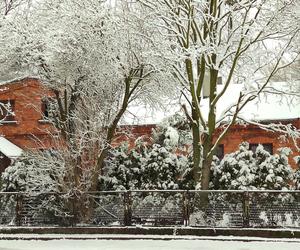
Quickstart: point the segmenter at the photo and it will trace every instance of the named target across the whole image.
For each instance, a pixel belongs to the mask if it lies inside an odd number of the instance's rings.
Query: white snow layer
[[[16,158],[20,156],[22,154],[23,150],[8,140],[3,137],[0,137],[0,152],[1,152],[6,156],[9,158]]]
[[[160,249],[167,250],[210,250],[271,250],[293,250],[300,249],[300,242],[286,240],[276,241],[265,240],[267,241],[250,241],[252,242],[235,241],[233,237],[227,237],[223,239],[217,238],[217,240],[208,239],[180,240],[113,240],[52,240],[48,241],[38,240],[0,240],[0,249],[11,250],[80,250],[86,250],[84,249],[93,250],[132,250],[136,249],[143,250],[156,250]]]

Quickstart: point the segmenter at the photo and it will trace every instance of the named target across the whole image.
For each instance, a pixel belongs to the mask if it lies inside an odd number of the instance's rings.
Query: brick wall
[[[6,123],[4,122],[0,124],[0,135],[4,135],[6,139],[17,145],[23,149],[49,147],[49,141],[48,130],[53,132],[53,128],[47,123],[41,121],[42,115],[41,109],[42,105],[42,98],[51,95],[52,93],[44,88],[37,79],[31,78],[27,78],[25,79],[0,85],[0,101],[9,100],[14,100],[15,102],[14,108],[15,118],[15,123]]]
[[[47,148],[52,146],[51,138],[48,133],[49,131],[54,132],[54,129],[47,123],[41,121],[42,116],[41,111],[42,99],[46,96],[52,95],[51,91],[44,88],[36,78],[27,78],[25,79],[0,85],[0,100],[15,100],[15,119],[16,123],[0,124],[0,135],[4,135],[10,141],[23,149]],[[272,143],[274,152],[281,147],[290,147],[294,153],[290,158],[290,162],[295,168],[296,166],[291,159],[296,155],[300,153],[296,150],[294,143],[289,139],[283,139],[281,134],[266,131],[256,126],[250,125],[247,126],[235,125],[221,143],[224,145],[224,153],[226,154],[237,150],[240,143],[244,141],[251,143]],[[131,147],[134,147],[134,142],[139,136],[143,136],[150,141],[151,132],[155,125],[149,125],[121,126],[117,132],[113,145],[117,145],[124,141],[128,141]],[[291,123],[300,130],[300,119],[291,120],[279,121],[283,123]]]
[[[120,144],[125,141],[129,143],[130,148],[134,147],[135,141],[138,137],[144,137],[144,140],[151,142],[150,141],[152,130],[157,126],[154,124],[148,124],[146,125],[131,125],[125,126],[127,125],[120,126],[116,133],[116,134],[115,138],[113,142],[113,146],[116,146]]]
[[[273,148],[273,153],[277,153],[279,148],[283,147],[287,147],[291,148],[293,152],[289,158],[289,162],[293,168],[297,167],[293,159],[296,155],[300,155],[296,148],[294,142],[290,138],[286,137],[279,133],[267,131],[257,126],[251,125],[244,126],[240,125],[234,125],[229,131],[227,135],[220,143],[224,145],[224,155],[238,150],[240,143],[246,141],[252,144],[272,144]],[[117,145],[124,141],[128,141],[131,148],[134,146],[134,141],[140,136],[144,136],[150,140],[152,130],[156,127],[153,123],[152,125],[127,126],[121,127],[119,134],[114,142],[114,145]],[[283,124],[292,124],[300,130],[300,118],[296,119],[277,121],[272,121],[272,123],[280,122]],[[216,136],[221,133],[221,130],[217,130]],[[123,130],[127,131],[127,133],[121,131]],[[300,144],[300,140],[298,140],[298,144]],[[131,132],[132,134],[128,133]]]
[[[221,142],[224,146],[224,154],[228,154],[237,150],[241,142],[246,141],[252,144],[273,144],[273,153],[277,153],[279,148],[285,147],[289,147],[293,152],[289,158],[289,162],[293,168],[297,167],[293,159],[296,155],[300,155],[295,146],[295,143],[289,138],[284,136],[284,135],[277,132],[270,132],[253,125],[241,126],[243,125],[235,125],[230,130],[225,138]],[[272,121],[272,123],[280,122],[284,124],[292,124],[300,130],[300,119],[277,121]],[[298,144],[300,144],[300,140],[298,140]],[[217,132],[220,133],[220,131]]]

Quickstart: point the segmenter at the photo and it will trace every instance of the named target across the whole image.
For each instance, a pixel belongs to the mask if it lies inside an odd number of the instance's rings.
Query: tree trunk
[[[132,79],[131,75],[125,78],[125,91],[121,107],[118,112],[116,116],[109,127],[108,128],[106,138],[106,142],[105,140],[106,145],[102,150],[97,159],[97,162],[94,170],[92,174],[92,175],[91,191],[95,191],[97,190],[98,178],[100,173],[101,175],[102,168],[103,170],[104,161],[108,154],[110,148],[109,148],[112,142],[119,122],[123,115],[127,109],[129,101],[130,98],[134,90],[138,85],[140,81],[131,89],[130,88]]]
[[[214,155],[210,153],[210,151],[213,145],[211,136],[207,135],[205,139],[205,141],[203,149],[203,161],[202,166],[201,185],[201,190],[209,190],[210,174],[210,170],[213,156]],[[200,202],[200,206],[203,208],[207,206],[208,204],[208,193],[205,193],[201,194]]]
[[[192,124],[193,144],[193,175],[194,187],[196,188],[199,183],[201,176],[201,152],[200,137],[199,124],[193,122]],[[197,115],[195,111],[192,111],[192,115],[193,121],[197,121]]]

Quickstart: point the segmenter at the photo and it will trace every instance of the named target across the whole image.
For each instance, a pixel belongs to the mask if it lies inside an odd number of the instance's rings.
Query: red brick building
[[[222,158],[226,154],[236,151],[239,147],[240,143],[245,141],[249,143],[250,149],[254,151],[258,145],[258,144],[262,144],[266,150],[272,154],[277,152],[279,148],[288,147],[293,151],[289,158],[289,163],[296,169],[296,165],[293,158],[300,155],[300,153],[297,149],[294,142],[291,138],[287,137],[282,134],[264,130],[257,126],[253,125],[234,125],[229,131],[227,135],[221,142],[217,151],[217,155]],[[134,146],[134,141],[137,137],[142,136],[150,137],[152,130],[157,126],[154,124],[148,124],[146,125],[125,126],[122,128],[128,131],[128,136],[122,135],[122,134],[116,138],[115,145],[116,145],[126,140],[130,142],[130,146]],[[296,128],[300,129],[300,118],[294,118],[296,119],[275,120],[277,121],[270,120],[262,121],[266,124],[271,123],[291,124]],[[218,134],[223,130],[219,129]],[[298,139],[297,143],[300,144],[300,140]],[[132,134],[130,137],[130,131]]]
[[[223,150],[223,154],[227,154],[237,150],[240,143],[246,140],[250,145],[250,149],[255,150],[258,144],[262,144],[266,150],[272,154],[277,152],[279,148],[288,147],[292,150],[292,154],[290,156],[289,163],[296,169],[296,165],[293,159],[296,156],[300,155],[300,153],[297,149],[294,141],[290,138],[283,135],[285,134],[276,133],[278,132],[267,131],[257,126],[253,125],[249,125],[245,126],[241,125],[234,125],[230,130],[226,137],[222,140],[221,145],[221,150]],[[295,128],[300,129],[300,118],[293,118],[295,119],[275,120],[269,120],[263,121],[264,124],[273,123],[292,124]],[[298,146],[300,144],[300,140],[298,138],[297,142]]]
[[[6,111],[2,109],[2,117],[0,127],[0,136],[5,140],[2,148],[9,144],[12,152],[17,152],[19,147],[24,150],[48,148],[52,146],[50,133],[54,133],[53,127],[44,120],[47,118],[47,106],[45,102],[45,97],[49,97],[53,94],[41,85],[38,79],[34,78],[26,78],[5,83],[0,85],[0,102],[5,104],[9,103],[14,114],[5,114]],[[291,157],[290,163],[294,166],[292,157],[299,154],[292,140],[288,138],[284,138],[282,134],[267,131],[253,125],[241,126],[243,125],[235,125],[229,132],[225,139],[222,142],[218,154],[226,154],[236,150],[241,142],[248,141],[253,149],[259,144],[263,144],[271,153],[276,153],[277,149],[281,147],[290,147],[294,153]],[[144,136],[149,137],[155,124],[145,125],[121,126],[121,131],[127,131],[132,136],[125,136],[124,133],[118,134],[114,143],[116,145],[123,141],[128,139],[132,146],[135,139],[140,136]],[[0,142],[0,172],[10,164],[10,155],[5,155],[4,149],[1,150],[1,139]],[[265,123],[271,122],[275,123],[280,122],[284,124],[294,124],[292,125],[300,130],[300,118],[275,121],[265,121]]]
[[[53,132],[53,128],[46,122],[44,117],[46,110],[45,97],[51,95],[51,92],[43,87],[37,79],[33,78],[23,78],[25,79],[16,80],[9,82],[0,85],[0,102],[4,104],[10,103],[9,113],[7,113],[7,109],[2,106],[1,109],[0,136],[5,138],[7,143],[11,143],[24,150],[44,148],[50,147],[49,133]],[[9,157],[2,153],[2,157],[0,159],[0,170],[2,170],[10,163]],[[1,150],[1,144],[0,146],[0,152]]]

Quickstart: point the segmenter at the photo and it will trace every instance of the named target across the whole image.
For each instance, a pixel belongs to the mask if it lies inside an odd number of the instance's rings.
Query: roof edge
[[[21,77],[13,79],[6,81],[4,81],[0,82],[0,87],[13,84],[23,82],[21,81],[28,80],[36,80],[40,81],[40,78],[33,76],[24,76],[22,77]]]

